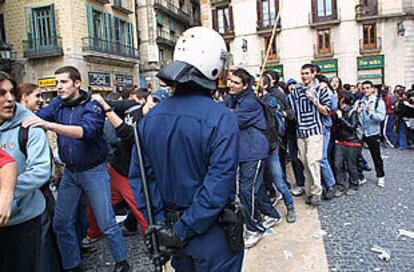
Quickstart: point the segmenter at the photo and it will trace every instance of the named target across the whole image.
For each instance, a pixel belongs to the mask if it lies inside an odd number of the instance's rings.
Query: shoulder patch
[[[94,104],[93,106],[93,110],[98,113],[100,113],[98,114],[102,113],[102,111],[101,107],[97,106],[99,105]]]

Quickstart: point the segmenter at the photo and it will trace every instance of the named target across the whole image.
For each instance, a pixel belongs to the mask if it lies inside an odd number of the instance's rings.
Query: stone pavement
[[[246,251],[244,267],[244,272],[311,271],[319,272],[332,271],[414,271],[414,240],[406,237],[397,237],[397,229],[414,230],[414,150],[403,151],[387,149],[383,149],[386,177],[386,187],[382,189],[376,186],[376,180],[374,171],[366,173],[368,181],[355,196],[350,197],[346,196],[324,203],[317,209],[304,205],[303,197],[295,198],[295,202],[298,218],[296,224],[289,224],[284,220],[272,229],[257,246]],[[138,235],[126,238],[130,261],[133,265],[133,271],[152,271],[152,265],[145,252],[142,240]],[[113,267],[113,260],[103,240],[98,242],[99,251],[84,257],[84,264],[87,271],[111,271]],[[391,250],[391,259],[389,263],[378,258],[376,253],[369,251],[375,245]],[[286,212],[282,201],[277,205],[281,215],[285,218]],[[369,154],[365,153],[366,158],[372,166]],[[174,271],[170,267],[166,271]]]

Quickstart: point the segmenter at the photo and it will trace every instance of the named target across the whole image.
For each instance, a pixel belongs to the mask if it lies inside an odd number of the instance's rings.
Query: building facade
[[[223,35],[234,58],[234,66],[245,68],[254,74],[259,74],[263,64],[273,27],[276,25],[276,34],[268,59],[266,68],[278,71],[284,80],[291,78],[300,79],[300,67],[305,63],[316,63],[327,76],[339,75],[344,82],[353,84],[368,79],[374,82],[392,85],[400,84],[411,85],[414,81],[414,0],[298,0],[294,1],[266,0],[207,0],[201,2],[202,23],[217,30]],[[275,21],[280,10],[280,18]]]
[[[59,67],[65,65],[73,65],[80,70],[83,79],[82,88],[97,92],[108,92],[116,90],[121,90],[127,85],[139,85],[139,59],[135,7],[135,0],[38,0],[2,0],[0,4],[0,16],[3,20],[3,31],[6,42],[11,45],[16,54],[16,61],[14,67],[14,73],[20,82],[37,83],[44,87],[50,87],[54,85],[54,71]]]
[[[156,87],[160,85],[156,75],[162,67],[172,61],[174,46],[182,32],[188,28],[194,26],[201,25],[200,16],[200,5],[199,0],[137,0],[137,9],[140,37],[139,35],[140,47],[140,64],[141,86],[147,86]]]

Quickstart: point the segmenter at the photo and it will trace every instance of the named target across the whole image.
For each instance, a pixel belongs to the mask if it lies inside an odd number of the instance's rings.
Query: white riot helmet
[[[169,85],[193,85],[212,90],[216,88],[215,82],[231,55],[227,52],[226,45],[221,35],[212,29],[204,27],[194,27],[185,31],[181,36],[176,44],[173,57],[174,61],[162,69],[157,76]]]
[[[175,47],[174,54],[174,60],[186,62],[186,63],[190,64],[196,68],[206,77],[211,80],[215,80],[223,68],[227,51],[225,42],[220,34],[212,29],[204,27],[193,27],[184,32],[179,39]]]

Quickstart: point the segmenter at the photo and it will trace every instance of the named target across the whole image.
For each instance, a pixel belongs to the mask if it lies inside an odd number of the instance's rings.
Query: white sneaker
[[[359,185],[362,185],[366,183],[367,179],[366,178],[362,178],[364,179],[359,180]]]
[[[260,241],[263,236],[264,233],[259,231],[257,232],[247,230],[246,233],[244,240],[245,246],[245,248],[250,248],[254,246]]]
[[[283,197],[281,193],[279,193],[276,197],[271,199],[272,206],[275,207],[276,207],[279,201],[283,199]]]
[[[274,218],[266,215],[262,217],[264,218],[263,219],[261,223],[264,228],[269,229],[276,225],[280,223],[282,219],[280,218]]]
[[[304,194],[305,190],[304,187],[300,187],[298,186],[292,189],[291,190],[292,195],[296,196],[300,196]]]
[[[378,184],[377,185],[382,188],[386,187],[385,186],[385,177],[382,177],[378,179]]]

